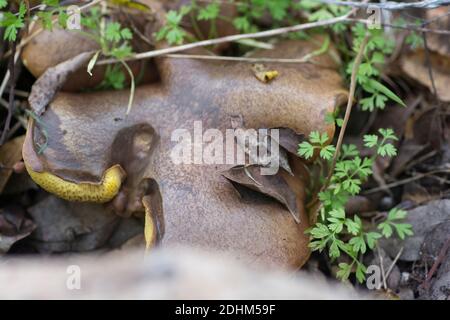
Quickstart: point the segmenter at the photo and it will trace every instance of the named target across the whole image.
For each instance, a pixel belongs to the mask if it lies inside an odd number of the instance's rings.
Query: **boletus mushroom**
[[[305,181],[308,177],[304,162],[296,155],[296,145],[314,129],[333,137],[334,125],[325,122],[325,116],[347,99],[347,92],[342,87],[342,80],[332,59],[327,55],[313,57],[308,63],[291,64],[272,62],[264,64],[267,70],[276,71],[278,76],[267,82],[258,80],[250,64],[243,62],[230,62],[160,57],[155,59],[160,81],[136,88],[133,106],[130,113],[126,114],[129,92],[125,90],[84,93],[59,92],[38,118],[30,119],[23,150],[24,163],[34,181],[48,191],[70,201],[112,202],[120,215],[146,213],[146,238],[150,245],[170,246],[180,244],[228,252],[241,260],[290,268],[300,268],[309,257],[308,238],[304,231],[310,226],[304,205],[305,195]],[[279,129],[279,141],[282,159],[279,170],[273,175],[261,175],[261,165],[243,165],[203,161],[209,146],[214,142],[226,140],[228,130],[237,128],[252,129]],[[255,52],[254,57],[283,58],[301,58],[321,46],[307,41],[288,40],[279,42],[273,50]],[[192,142],[191,160],[179,163],[173,159],[173,150],[180,146],[180,140],[174,139],[174,133],[180,131],[193,138],[182,139],[184,143]],[[203,148],[199,162],[194,159],[199,148]],[[199,142],[194,135],[195,129],[203,133]],[[202,48],[189,53],[204,54]],[[233,136],[233,150],[237,147]]]

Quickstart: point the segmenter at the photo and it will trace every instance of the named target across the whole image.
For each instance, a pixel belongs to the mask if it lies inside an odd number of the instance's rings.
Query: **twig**
[[[441,249],[438,256],[427,274],[425,281],[421,284],[421,287],[427,290],[428,290],[430,285],[430,281],[439,266],[442,262],[446,255],[450,247],[450,238],[448,238]]]
[[[218,44],[246,39],[253,39],[274,36],[313,28],[326,26],[335,24],[336,23],[343,23],[356,22],[367,23],[369,20],[359,19],[354,19],[350,18],[356,11],[354,8],[353,10],[344,15],[331,19],[320,21],[307,23],[286,27],[253,33],[241,34],[237,34],[219,38],[204,40],[192,43],[157,50],[153,50],[136,54],[126,58],[124,61],[128,61],[151,58],[166,55],[191,49],[200,47],[217,45]],[[450,34],[450,31],[442,30],[437,30],[422,28],[411,26],[404,26],[386,25],[387,26],[418,31],[429,32],[440,34]],[[97,62],[97,65],[114,64],[120,62],[116,59],[112,58],[103,60]],[[91,6],[103,0],[97,0],[80,8],[82,10],[87,8],[87,6]],[[42,32],[42,29],[36,32],[24,41],[23,46],[38,32]]]
[[[291,63],[295,64],[302,63],[312,63],[307,56],[297,59],[284,59],[268,58],[260,57],[256,58],[244,57],[220,56],[208,55],[201,55],[179,54],[168,54],[164,56],[171,58],[192,59],[207,60],[230,61],[234,61],[254,63],[262,62],[273,63]]]
[[[130,88],[130,92],[129,101],[127,107],[126,115],[128,115],[131,110],[133,102],[135,91],[135,82],[133,73],[127,63],[121,60],[121,63],[125,68],[129,74],[130,78],[130,83],[131,81]]]
[[[338,17],[322,21],[312,22],[286,27],[253,33],[241,34],[237,34],[213,39],[205,40],[187,44],[139,53],[124,59],[126,61],[150,58],[169,54],[187,50],[200,47],[209,46],[245,39],[252,39],[261,38],[279,35],[302,30],[331,25],[337,23],[344,22],[357,11],[353,10],[346,14]],[[115,59],[105,59],[97,63],[97,65],[109,64],[119,62]]]
[[[380,266],[382,274],[383,286],[385,290],[387,290],[387,286],[386,275],[384,268],[384,264],[382,256],[378,247],[377,249],[378,255],[380,263]]]
[[[0,86],[0,97],[4,95],[3,94],[9,81],[11,74],[9,68],[6,72],[4,77]],[[16,51],[14,55],[14,64],[17,63],[18,60],[20,55],[20,51]]]
[[[424,26],[428,24],[429,23],[425,23],[420,27],[416,25],[411,24],[403,25],[398,25],[390,23],[385,23],[383,22],[379,24],[384,27],[388,27],[392,28],[408,30],[409,31],[413,31],[430,33],[444,35],[450,35],[450,31],[448,30],[435,29],[425,28]],[[366,24],[370,21],[366,19],[351,18],[348,18],[343,22],[358,22]]]
[[[386,278],[388,279],[390,274],[393,269],[393,268],[403,252],[404,248],[403,246],[402,246],[398,253],[391,264],[386,273]]]
[[[432,67],[431,62],[430,51],[428,45],[426,32],[422,32],[422,36],[424,45],[425,53],[425,62],[427,66],[428,72],[429,77],[431,82],[433,94],[436,99],[437,99],[437,90],[435,84]]]
[[[398,2],[388,1],[381,3],[365,3],[349,1],[325,0],[315,0],[321,3],[339,5],[346,6],[350,6],[354,8],[375,8],[387,10],[399,10],[411,8],[428,9],[434,8],[442,6],[450,5],[450,0],[428,0],[413,2]]]
[[[417,180],[421,179],[425,177],[439,173],[450,173],[450,170],[446,169],[448,170],[439,170],[433,171],[426,173],[417,175],[413,177],[398,181],[388,184],[383,187],[378,187],[370,189],[362,193],[365,195],[374,193],[379,191],[383,191],[385,187],[390,188],[398,186]]]
[[[350,89],[345,113],[344,118],[337,141],[336,148],[326,181],[321,189],[323,190],[327,188],[331,180],[337,160],[339,155],[340,149],[342,145],[345,132],[350,116],[353,104],[353,101],[357,83],[357,74],[364,54],[365,48],[369,39],[370,35],[366,34],[361,44],[353,65],[350,84]]]
[[[10,77],[10,72],[11,71],[7,70],[4,77],[2,82],[0,86],[0,97],[2,97],[5,89]],[[24,40],[25,39],[21,39],[20,44],[15,47],[15,51],[16,51],[14,55],[14,63],[18,63],[17,62],[20,56],[21,50],[21,45],[23,44]],[[34,27],[35,21],[32,21],[28,26],[28,30],[30,30]],[[6,53],[4,57],[8,57]],[[8,51],[11,52],[11,51],[12,50]]]
[[[14,102],[15,94],[14,96],[15,80],[15,61],[16,41],[11,42],[11,48],[13,55],[9,60],[9,64],[8,68],[11,76],[9,81],[10,85],[9,97],[7,117],[5,123],[2,134],[0,140],[0,146],[3,145],[6,140],[10,127],[12,117],[14,109]]]

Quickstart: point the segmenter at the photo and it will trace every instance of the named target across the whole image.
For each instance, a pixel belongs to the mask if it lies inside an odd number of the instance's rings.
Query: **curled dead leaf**
[[[272,70],[268,69],[265,65],[261,64],[254,64],[253,63],[252,68],[253,73],[258,80],[264,83],[268,83],[269,82],[278,76],[279,74],[277,70]]]

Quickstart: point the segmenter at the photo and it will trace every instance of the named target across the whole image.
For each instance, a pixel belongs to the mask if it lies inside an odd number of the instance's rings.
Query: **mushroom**
[[[306,165],[296,154],[296,147],[303,137],[313,131],[327,132],[330,138],[334,133],[334,125],[326,122],[325,117],[348,98],[333,58],[323,54],[301,64],[267,63],[266,69],[279,75],[267,82],[259,81],[248,63],[159,57],[155,59],[159,82],[138,86],[130,114],[125,114],[130,92],[126,90],[83,93],[59,92],[45,109],[51,91],[43,84],[47,73],[55,72],[62,64],[48,70],[35,84],[29,99],[36,116],[30,120],[23,148],[23,158],[30,176],[47,191],[70,201],[112,202],[120,215],[145,214],[147,247],[183,245],[206,248],[229,253],[242,260],[287,268],[299,268],[306,262],[310,253],[308,248],[309,236],[305,234],[309,221],[304,205],[307,174]],[[178,129],[191,134],[199,125],[201,133],[210,132],[209,139],[193,141],[196,149],[205,144],[204,152],[210,140],[226,138],[229,129],[279,129],[279,137],[269,136],[270,145],[280,143],[280,169],[272,176],[261,175],[261,164],[239,166],[235,164],[202,162],[203,158],[200,152],[200,163],[176,162],[171,156],[179,144],[173,135]],[[280,58],[301,58],[319,48],[313,41],[285,40],[276,44],[273,50],[254,52],[253,57]],[[187,52],[193,54],[206,54],[202,48]],[[64,77],[50,74],[50,79],[62,79],[68,74],[66,69]],[[236,141],[233,136],[233,150],[237,150]],[[41,95],[32,93],[41,90]]]
[[[121,196],[126,202],[122,214],[126,215],[147,211],[147,238],[164,245],[184,244],[231,252],[239,258],[292,268],[299,268],[309,258],[308,238],[304,231],[310,226],[303,204],[305,171],[303,162],[294,154],[289,153],[288,159],[293,175],[281,168],[275,176],[277,183],[281,181],[296,203],[299,219],[298,224],[284,207],[260,193],[251,192],[223,176],[234,166],[223,164],[174,164],[170,155],[176,143],[171,137],[175,129],[192,129],[197,121],[201,121],[204,130],[217,129],[224,134],[238,118],[244,128],[289,128],[291,132],[306,135],[315,129],[333,136],[334,126],[325,122],[325,116],[346,99],[347,93],[341,86],[341,79],[328,55],[313,58],[314,63],[294,64],[270,63],[270,68],[279,72],[279,76],[269,83],[262,83],[255,78],[248,63],[240,63],[161,58],[156,60],[161,82],[138,87],[135,93],[134,104],[129,116],[125,114],[128,97],[128,91],[81,93],[58,93],[38,122],[30,120],[23,151],[26,167],[32,178],[46,190],[68,200],[107,202],[120,191]],[[255,54],[281,58],[300,58],[317,48],[309,42],[290,40],[278,43],[274,50]],[[40,155],[35,144],[43,144],[46,138],[48,144]],[[240,188],[242,198],[234,190]],[[262,176],[255,175],[254,179],[259,180]]]

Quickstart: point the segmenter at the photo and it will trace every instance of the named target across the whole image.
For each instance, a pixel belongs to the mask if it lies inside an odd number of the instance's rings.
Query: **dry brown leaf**
[[[30,235],[35,228],[35,224],[30,219],[26,218],[24,211],[20,208],[16,207],[8,207],[0,209],[0,255],[8,252],[13,244],[22,239]]]
[[[277,77],[278,77],[279,73],[277,70],[273,70],[269,69],[264,65],[262,64],[253,64],[252,67],[252,71],[255,77],[260,81],[264,83],[268,83],[269,82]]]
[[[299,206],[298,200],[299,196],[290,188],[286,181],[282,178],[281,173],[274,175],[260,175],[261,166],[241,166],[239,167],[234,167],[222,173],[224,177],[231,181],[260,192],[273,198],[285,205],[297,223],[300,223],[300,211],[302,210]]]
[[[36,229],[32,235],[33,245],[39,252],[46,252],[44,253],[75,251],[75,252],[90,251],[97,249],[106,244],[119,222],[119,217],[112,214],[111,210],[105,208],[99,204],[67,202],[52,195],[50,195],[28,209],[28,210],[36,225]]]
[[[440,8],[431,9],[426,11],[426,20],[429,21],[434,21],[427,26],[428,28],[436,30],[450,30],[450,18],[448,12],[448,7],[438,7]],[[444,34],[440,34],[428,33],[427,36],[428,45],[430,49],[450,59],[450,45],[449,36]]]
[[[438,97],[441,101],[450,102],[450,79],[450,58],[434,53],[430,52],[430,57],[434,80]],[[408,55],[404,56],[401,62],[401,66],[404,72],[410,77],[416,80],[423,85],[425,85],[433,93],[432,83],[430,79],[428,67],[426,61],[426,56],[424,50],[420,50]]]
[[[45,107],[52,101],[54,96],[64,84],[69,76],[76,71],[82,66],[86,65],[89,60],[94,55],[95,51],[87,51],[79,54],[72,58],[46,70],[39,78],[32,87],[29,97],[29,102],[31,110],[38,116],[42,114],[45,110]]]
[[[15,163],[16,163],[22,159],[22,147],[24,140],[25,136],[20,136],[9,141],[2,146],[0,146],[0,194],[1,194],[13,171],[13,167]]]

